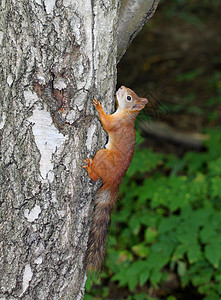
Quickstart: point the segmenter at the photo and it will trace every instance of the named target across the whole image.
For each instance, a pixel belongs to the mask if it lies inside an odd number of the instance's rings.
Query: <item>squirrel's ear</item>
[[[133,105],[132,104],[131,110],[136,111],[142,110],[148,102],[149,101],[145,98],[141,98],[139,102],[138,102]]]
[[[132,105],[131,110],[133,111],[137,111],[142,110],[145,106],[145,104],[141,103],[134,103],[136,104]]]

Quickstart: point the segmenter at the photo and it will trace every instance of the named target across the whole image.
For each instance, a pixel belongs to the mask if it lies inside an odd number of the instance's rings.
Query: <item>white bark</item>
[[[83,264],[84,254],[87,244],[87,240],[90,205],[92,198],[92,185],[82,166],[85,157],[94,155],[105,139],[100,127],[92,102],[94,96],[105,101],[106,110],[110,112],[113,102],[116,77],[116,30],[118,1],[93,1],[86,0],[42,1],[9,0],[1,3],[1,51],[2,55],[1,86],[1,191],[0,288],[0,299],[83,299],[85,276]]]
[[[0,36],[1,63],[0,104],[0,181],[1,185],[0,196],[1,213],[0,220],[0,299],[51,299],[83,299],[86,276],[83,264],[92,211],[91,202],[96,188],[82,168],[83,160],[88,156],[93,156],[105,142],[105,135],[92,104],[93,96],[101,100],[106,112],[110,113],[113,108],[116,78],[117,32],[119,0],[56,0],[1,0]]]

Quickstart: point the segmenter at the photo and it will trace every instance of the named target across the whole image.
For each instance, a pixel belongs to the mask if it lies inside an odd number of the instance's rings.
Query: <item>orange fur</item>
[[[135,119],[140,110],[144,108],[145,104],[147,103],[147,99],[138,97],[133,91],[123,86],[117,92],[118,109],[113,115],[108,115],[104,112],[100,103],[95,99],[94,104],[98,112],[102,124],[109,137],[109,141],[106,149],[102,149],[97,152],[93,160],[89,159],[85,160],[87,166],[83,166],[88,172],[89,177],[96,182],[100,178],[102,179],[103,185],[97,193],[95,197],[95,207],[91,230],[89,236],[88,247],[86,255],[86,265],[87,269],[92,270],[92,269],[99,270],[105,255],[106,238],[108,229],[110,222],[110,217],[112,208],[117,198],[119,184],[120,184],[131,162],[133,156],[135,143],[135,131],[134,127]]]

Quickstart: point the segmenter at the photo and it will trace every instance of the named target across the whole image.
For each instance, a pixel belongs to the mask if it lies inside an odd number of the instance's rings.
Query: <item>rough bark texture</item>
[[[0,37],[1,60],[0,105],[0,185],[0,299],[42,299],[83,299],[84,285],[86,278],[83,262],[86,249],[92,211],[91,203],[96,186],[89,179],[85,170],[81,168],[84,158],[94,155],[105,143],[105,134],[101,127],[92,102],[93,96],[104,101],[105,112],[110,113],[113,108],[116,79],[117,31],[119,0],[56,0],[1,0],[0,5],[1,10]]]
[[[93,185],[82,168],[84,158],[94,155],[105,139],[92,104],[93,97],[104,99],[107,112],[113,105],[113,98],[116,80],[116,30],[118,1],[66,0],[62,1],[48,0],[42,1],[9,0],[1,2],[1,53],[3,69],[1,71],[1,167],[0,174],[1,178],[0,271],[0,299],[83,299],[85,271],[82,264],[87,242],[89,216]]]

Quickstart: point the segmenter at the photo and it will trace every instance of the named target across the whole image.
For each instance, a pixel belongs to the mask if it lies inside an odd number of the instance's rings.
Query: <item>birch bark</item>
[[[92,197],[92,187],[81,166],[86,155],[93,155],[105,140],[92,104],[93,96],[105,100],[106,110],[110,112],[116,80],[116,30],[118,1],[77,1],[73,0],[55,1],[46,0],[42,1],[8,0],[1,3],[1,50],[2,54],[1,91],[1,221],[0,259],[1,263],[0,274],[1,298],[6,299],[82,299],[85,279],[85,271],[82,264],[87,243],[89,208]]]
[[[108,114],[113,111],[116,76],[117,38],[118,14],[121,0],[56,0],[1,0],[0,39],[1,58],[0,107],[0,206],[0,299],[51,299],[83,299],[86,276],[83,263],[92,211],[91,204],[95,187],[82,168],[84,158],[94,155],[105,143],[106,135],[102,129],[92,104],[93,97],[104,100],[102,104]]]

